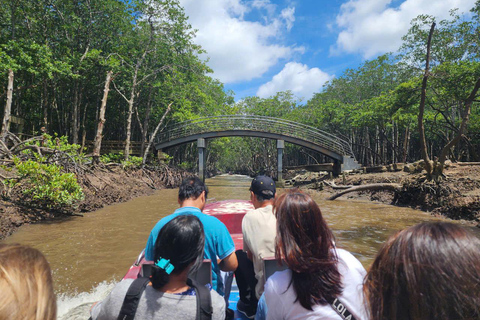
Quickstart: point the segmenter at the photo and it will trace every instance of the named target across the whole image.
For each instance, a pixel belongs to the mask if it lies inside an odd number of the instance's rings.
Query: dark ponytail
[[[151,278],[150,278],[153,288],[158,289],[162,288],[163,286],[169,282],[169,274],[167,274],[165,270],[154,265],[153,264],[151,274]]]
[[[163,268],[156,265],[161,259],[169,260],[169,264],[173,266],[172,274],[178,274],[183,271],[193,262],[192,271],[196,270],[200,265],[203,259],[205,237],[202,223],[196,216],[190,215],[180,215],[168,222],[160,231],[155,244],[154,257],[154,264],[152,268],[152,274],[151,279],[152,285],[155,289],[159,289],[168,283],[170,277],[166,270],[166,267]]]

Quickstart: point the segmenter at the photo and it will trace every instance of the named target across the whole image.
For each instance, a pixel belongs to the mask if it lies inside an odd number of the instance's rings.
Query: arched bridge
[[[157,150],[164,149],[178,145],[203,139],[232,136],[244,136],[268,138],[285,141],[317,151],[331,158],[340,166],[339,171],[358,168],[359,166],[355,161],[351,146],[348,142],[327,132],[319,130],[313,127],[287,120],[269,117],[249,115],[233,115],[229,116],[216,116],[200,118],[183,122],[168,127],[156,136],[155,146]],[[283,149],[283,142],[276,145]]]

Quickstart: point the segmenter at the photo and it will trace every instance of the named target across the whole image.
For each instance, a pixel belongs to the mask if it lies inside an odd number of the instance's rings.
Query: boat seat
[[[273,274],[278,271],[282,271],[288,268],[288,266],[284,264],[285,263],[281,260],[279,261],[273,257],[271,258],[263,258],[263,271],[264,283],[266,282],[269,277]]]
[[[190,278],[197,281],[200,285],[212,284],[212,267],[211,260],[209,259],[204,259],[201,265],[197,271],[189,275],[189,279]]]
[[[211,260],[207,259],[204,259],[199,269],[194,273],[190,274],[189,278],[195,280],[199,283],[203,285],[205,285],[208,283],[212,284],[212,273]],[[153,263],[148,261],[146,263],[142,264],[142,268],[140,274],[140,276],[147,277],[151,276],[152,272],[151,268]]]

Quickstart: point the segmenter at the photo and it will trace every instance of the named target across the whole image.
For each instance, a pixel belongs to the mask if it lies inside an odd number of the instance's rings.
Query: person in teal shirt
[[[151,261],[154,259],[154,246],[159,232],[165,224],[174,218],[180,215],[190,214],[199,218],[203,225],[205,234],[205,245],[204,258],[212,261],[212,286],[219,294],[223,295],[223,283],[220,274],[220,270],[225,271],[235,271],[238,265],[236,256],[234,243],[225,225],[215,217],[202,213],[207,198],[208,190],[202,181],[196,175],[183,180],[179,189],[178,200],[180,207],[174,213],[163,218],[158,222],[152,230],[148,239],[145,250],[145,259]]]

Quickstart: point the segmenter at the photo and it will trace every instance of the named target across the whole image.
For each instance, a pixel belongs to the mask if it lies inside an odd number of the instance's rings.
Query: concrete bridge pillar
[[[340,160],[335,159],[334,161],[333,170],[333,176],[337,177],[342,174],[342,162],[338,161]]]
[[[197,144],[199,156],[198,169],[198,174],[199,178],[203,181],[205,181],[205,176],[206,148],[206,143],[205,139],[201,138],[197,139]]]
[[[277,140],[277,185],[278,187],[282,187],[284,186],[283,175],[283,156],[284,144],[284,140]]]

